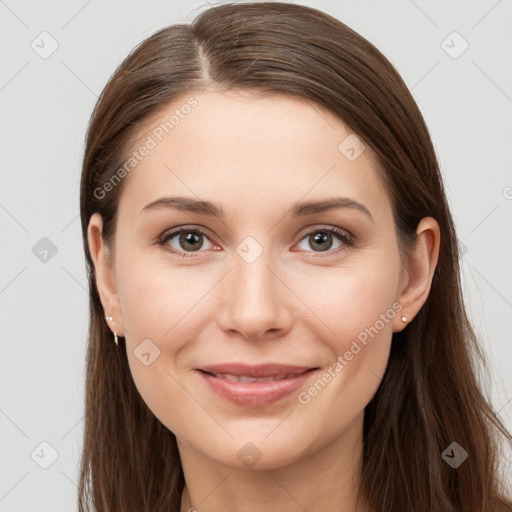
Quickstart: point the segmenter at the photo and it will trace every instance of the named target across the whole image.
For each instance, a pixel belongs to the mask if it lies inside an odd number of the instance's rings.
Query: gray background
[[[94,103],[113,70],[136,44],[164,25],[189,21],[209,4],[205,2],[138,1],[84,1],[39,2],[0,0],[0,53],[1,165],[0,214],[2,247],[0,271],[1,352],[0,367],[0,512],[76,510],[77,474],[83,428],[84,371],[88,301],[78,213],[80,169],[85,131]],[[411,90],[425,117],[438,153],[464,256],[462,263],[463,280],[470,314],[491,363],[493,405],[508,426],[512,429],[512,342],[512,174],[511,170],[512,112],[512,4],[511,0],[453,1],[299,1],[332,14],[375,44],[396,66]],[[43,59],[39,53],[51,50],[52,38],[39,35],[46,30],[59,45],[52,55]]]

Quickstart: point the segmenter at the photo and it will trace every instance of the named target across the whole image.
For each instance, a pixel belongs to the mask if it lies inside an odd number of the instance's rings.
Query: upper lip
[[[260,377],[270,377],[280,375],[296,374],[299,375],[313,368],[307,367],[274,363],[255,365],[250,365],[242,363],[224,363],[222,364],[204,366],[197,369],[200,370],[216,374],[228,374],[237,376]]]

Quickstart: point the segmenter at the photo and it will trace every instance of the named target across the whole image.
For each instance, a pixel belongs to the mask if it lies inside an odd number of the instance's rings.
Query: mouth
[[[270,364],[253,366],[244,364],[237,364],[233,363],[203,367],[196,370],[212,391],[235,404],[249,406],[266,406],[274,403],[300,388],[318,368],[275,364]]]
[[[233,382],[266,382],[287,379],[296,377],[300,374],[283,374],[266,377],[254,377],[243,375],[235,375],[227,373],[220,373],[204,372],[217,378],[221,378],[226,379]]]

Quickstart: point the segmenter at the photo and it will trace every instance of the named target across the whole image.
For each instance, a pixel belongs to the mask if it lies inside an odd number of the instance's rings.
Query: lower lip
[[[221,396],[230,401],[238,405],[250,406],[257,407],[266,406],[276,402],[297,390],[309,379],[315,370],[309,370],[295,377],[273,381],[261,382],[235,382],[222,378],[216,377],[211,374],[196,370],[212,389]]]

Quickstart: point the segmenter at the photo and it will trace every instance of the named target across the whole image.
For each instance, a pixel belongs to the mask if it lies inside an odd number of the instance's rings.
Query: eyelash
[[[336,249],[317,253],[314,257],[324,257],[324,255],[331,256],[353,246],[355,242],[355,237],[347,231],[334,227],[327,228],[317,228],[304,234],[300,241],[309,236],[316,233],[327,233],[337,236],[344,244]],[[192,228],[184,227],[170,232],[166,232],[158,238],[157,243],[160,246],[165,246],[169,240],[182,233],[193,233],[200,234],[209,240],[208,234],[198,228]],[[173,248],[167,247],[166,249],[179,257],[197,257],[194,252],[204,252],[202,251],[196,251],[189,254],[185,252],[177,250]]]

